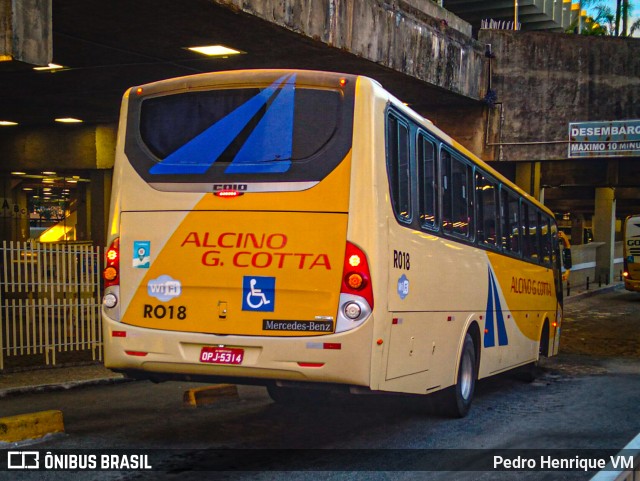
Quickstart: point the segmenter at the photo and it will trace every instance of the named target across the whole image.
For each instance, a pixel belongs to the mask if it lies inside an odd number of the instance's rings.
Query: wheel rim
[[[466,400],[470,397],[473,385],[473,366],[471,358],[467,353],[465,353],[460,368],[461,369],[459,382],[460,386],[460,390],[462,398]]]

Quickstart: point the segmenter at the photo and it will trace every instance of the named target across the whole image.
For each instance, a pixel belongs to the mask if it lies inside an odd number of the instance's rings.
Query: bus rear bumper
[[[625,287],[626,290],[640,292],[640,280],[624,279],[624,283]]]
[[[147,378],[152,380],[183,379],[202,380],[208,382],[215,380],[234,382],[239,379],[246,380],[248,384],[258,384],[272,380],[332,383],[370,387],[371,331],[372,319],[353,331],[321,336],[297,337],[259,337],[205,334],[155,330],[127,325],[112,320],[103,314],[105,357],[105,367],[125,373],[135,378]],[[220,364],[203,361],[203,353],[214,348],[224,348],[243,354],[240,364]]]

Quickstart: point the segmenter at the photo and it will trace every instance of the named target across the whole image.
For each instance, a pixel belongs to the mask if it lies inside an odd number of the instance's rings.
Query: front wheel
[[[453,417],[461,418],[466,416],[470,409],[474,393],[477,374],[476,369],[476,352],[474,343],[471,335],[467,333],[463,344],[458,372],[457,381],[455,385],[447,389],[443,393],[443,397],[441,403],[441,407],[446,414]]]

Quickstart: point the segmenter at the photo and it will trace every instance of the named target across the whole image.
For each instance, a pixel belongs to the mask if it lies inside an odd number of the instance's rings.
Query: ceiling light
[[[50,71],[57,70],[65,68],[64,66],[53,63],[50,63],[46,66],[38,67],[34,67],[33,70],[40,71]]]
[[[205,55],[210,56],[226,56],[239,54],[243,53],[243,52],[221,45],[213,45],[209,46],[188,47],[189,50]]]
[[[16,122],[4,120],[0,120],[0,126],[14,126],[19,124]]]
[[[52,171],[42,171],[41,173],[44,175],[56,175],[56,172]]]
[[[18,171],[14,171],[10,173],[13,175],[19,176],[26,175],[26,173],[24,172]]]
[[[63,118],[56,118],[55,120],[56,122],[65,123],[82,123],[83,121],[76,118],[67,117]]]

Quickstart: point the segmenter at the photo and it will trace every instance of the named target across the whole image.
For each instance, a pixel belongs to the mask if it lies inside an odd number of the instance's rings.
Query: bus
[[[623,228],[623,249],[624,267],[623,274],[625,289],[632,291],[640,292],[640,213],[626,217]]]
[[[132,87],[124,95],[119,126],[104,277],[103,318],[106,367],[141,380],[189,379],[194,381],[263,384],[276,403],[324,396],[325,388],[354,393],[380,392],[432,395],[454,417],[468,414],[477,380],[518,367],[534,366],[540,356],[553,356],[558,350],[562,313],[561,267],[558,230],[553,213],[383,88],[378,82],[363,76],[300,70],[250,70],[199,74]]]

